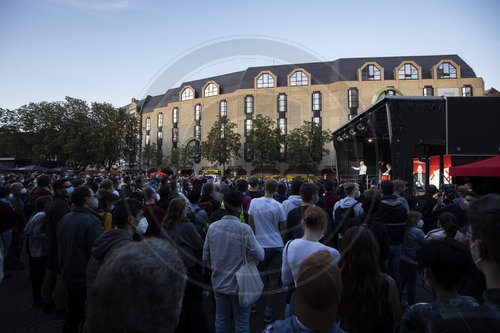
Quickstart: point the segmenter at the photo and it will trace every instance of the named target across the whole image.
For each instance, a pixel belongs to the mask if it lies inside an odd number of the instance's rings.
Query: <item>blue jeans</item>
[[[398,290],[401,294],[401,290],[400,267],[400,259],[402,251],[402,244],[398,244],[400,245],[390,245],[389,264],[389,274],[395,281],[398,288]]]
[[[250,331],[249,319],[250,315],[250,307],[240,307],[239,304],[238,295],[231,295],[215,292],[214,293],[216,308],[216,312],[215,325],[216,333],[226,333],[230,332],[231,326],[230,319],[231,321],[231,311],[233,312],[235,329],[235,332],[239,333],[240,332],[249,333]]]
[[[418,265],[408,262],[402,259],[400,263],[401,275],[401,286],[400,299],[406,286],[407,294],[407,302],[409,306],[413,305],[415,302],[416,280]]]

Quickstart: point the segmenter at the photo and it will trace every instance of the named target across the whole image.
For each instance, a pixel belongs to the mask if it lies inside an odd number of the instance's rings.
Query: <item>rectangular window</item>
[[[321,125],[321,117],[313,117],[312,119],[312,123],[313,122],[317,124]]]
[[[145,140],[145,144],[148,145],[149,145],[151,141],[150,136],[151,135],[146,135]]]
[[[159,113],[158,116],[158,128],[162,128],[163,124],[163,113]]]
[[[178,141],[178,137],[179,129],[177,128],[173,128],[172,131],[172,141],[173,143],[177,143]]]
[[[249,162],[252,161],[253,157],[253,152],[249,143],[245,143],[244,146],[244,156],[245,160]]]
[[[158,139],[162,139],[163,135],[163,132],[160,131],[156,134],[158,135]]]
[[[248,114],[253,114],[254,110],[253,100],[253,96],[249,95],[245,97],[245,113]]]
[[[286,126],[287,126],[286,118],[280,118],[278,121],[278,126],[280,130],[280,134],[282,135],[286,135],[287,134],[287,130]]]
[[[195,137],[200,140],[201,140],[201,125],[196,125],[195,128]]]
[[[201,120],[201,116],[202,110],[201,104],[196,104],[195,109],[195,121],[199,121]]]
[[[147,117],[146,120],[146,131],[149,131],[151,128],[151,121],[150,117]]]
[[[250,132],[252,129],[252,119],[248,119],[246,120],[245,121],[245,136],[248,136]]]
[[[226,100],[222,100],[221,102],[220,100],[220,109],[219,114],[222,118],[223,117],[227,116],[227,104]]]
[[[425,86],[423,89],[423,96],[434,96],[434,94],[433,87],[431,86]]]
[[[286,112],[287,110],[287,103],[286,94],[280,94],[278,95],[277,104],[277,111],[280,112]]]
[[[348,93],[348,107],[351,108],[357,108],[359,107],[358,90],[357,88],[349,88]]]
[[[322,105],[322,101],[321,92],[313,92],[312,97],[312,111],[321,111]]]
[[[175,124],[179,122],[179,110],[178,108],[174,108],[173,110],[172,117],[172,122]]]
[[[473,96],[472,91],[472,86],[470,85],[464,85],[462,89],[462,96]]]

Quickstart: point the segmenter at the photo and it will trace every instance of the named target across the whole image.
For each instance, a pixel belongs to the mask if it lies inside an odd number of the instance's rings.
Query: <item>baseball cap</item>
[[[297,279],[297,283],[295,303],[295,312],[297,317],[301,323],[310,329],[318,331],[325,331],[331,329],[337,317],[338,307],[340,301],[342,289],[342,282],[340,270],[334,260],[328,252],[324,251],[317,251],[304,259],[300,266]]]

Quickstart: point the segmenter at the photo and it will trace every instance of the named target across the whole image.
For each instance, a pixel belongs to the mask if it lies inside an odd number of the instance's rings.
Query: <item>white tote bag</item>
[[[241,231],[242,252],[243,258],[243,263],[236,273],[236,277],[239,289],[238,295],[239,297],[239,306],[244,307],[250,306],[256,303],[262,293],[264,286],[262,281],[255,261],[254,260],[248,261],[246,254],[246,249],[243,232],[243,226],[242,224]]]

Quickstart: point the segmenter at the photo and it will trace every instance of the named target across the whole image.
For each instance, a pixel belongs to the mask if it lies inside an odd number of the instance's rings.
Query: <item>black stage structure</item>
[[[333,143],[337,159],[337,180],[358,179],[357,172],[351,168],[363,160],[368,168],[368,178],[381,176],[387,162],[392,165],[392,178],[405,180],[408,184],[409,189],[413,191],[413,158],[417,157],[429,167],[429,156],[441,156],[440,178],[443,178],[443,155],[450,155],[453,167],[480,160],[500,153],[500,97],[428,97],[388,96],[371,106],[332,133]]]

